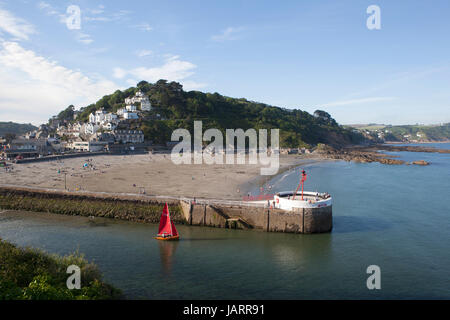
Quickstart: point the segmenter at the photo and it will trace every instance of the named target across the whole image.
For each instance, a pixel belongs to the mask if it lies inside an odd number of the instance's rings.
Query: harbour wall
[[[271,232],[304,233],[317,233],[330,232],[332,229],[332,206],[317,208],[300,208],[290,211],[260,207],[256,207],[236,205],[198,204],[181,200],[180,204],[183,216],[187,224],[194,225],[226,228],[247,229],[256,229]]]
[[[174,223],[189,225],[239,229],[258,230],[270,232],[305,233],[313,233],[330,232],[332,228],[332,207],[298,209],[295,211],[288,211],[255,206],[248,206],[238,202],[234,203],[228,200],[227,204],[215,203],[196,203],[188,199],[167,198],[136,194],[114,194],[97,192],[71,192],[59,190],[22,187],[0,187],[0,209],[23,210],[73,215],[101,217],[148,223],[158,223],[161,215],[163,206],[167,201]]]

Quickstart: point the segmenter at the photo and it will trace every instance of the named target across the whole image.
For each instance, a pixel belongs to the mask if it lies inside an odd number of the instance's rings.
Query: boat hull
[[[159,240],[168,241],[179,240],[179,235],[175,236],[170,236],[166,237],[156,236],[155,239]]]

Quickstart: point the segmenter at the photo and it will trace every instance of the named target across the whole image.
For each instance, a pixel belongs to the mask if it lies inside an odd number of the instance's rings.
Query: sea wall
[[[269,232],[310,233],[319,233],[330,232],[332,229],[332,207],[312,208],[300,208],[293,211],[289,211],[259,207],[203,204],[194,204],[190,202],[180,201],[183,216],[187,224],[192,225],[216,227],[246,229],[257,229]]]
[[[139,222],[158,223],[160,218],[164,203],[168,202],[170,212],[175,223],[185,223],[180,206],[178,201],[166,200],[163,203],[161,200],[145,199],[139,197],[109,196],[101,194],[95,194],[87,195],[68,192],[60,192],[22,189],[0,188],[0,208],[12,210],[22,210],[40,212],[47,212],[59,214],[102,217],[132,221]]]
[[[0,209],[22,210],[72,215],[104,217],[139,222],[158,223],[164,204],[168,203],[171,216],[175,223],[182,224],[223,228],[250,229],[272,232],[303,233],[313,233],[330,232],[332,228],[332,207],[298,209],[294,211],[289,211],[244,205],[198,204],[183,200],[158,198],[144,195],[124,194],[112,194],[89,192],[71,192],[56,190],[47,190],[28,188],[22,188],[0,187]]]

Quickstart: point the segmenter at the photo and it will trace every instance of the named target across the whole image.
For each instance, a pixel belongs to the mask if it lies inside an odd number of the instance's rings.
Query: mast
[[[172,226],[171,220],[170,217],[170,212],[168,208],[168,222],[170,226],[170,233],[171,237],[173,235]]]
[[[296,196],[298,191],[300,187],[300,184],[302,187],[301,200],[303,200],[303,187],[305,180],[306,182],[307,175],[305,171],[306,170],[302,170],[302,177],[297,188],[294,193],[292,200],[295,200],[295,196]]]

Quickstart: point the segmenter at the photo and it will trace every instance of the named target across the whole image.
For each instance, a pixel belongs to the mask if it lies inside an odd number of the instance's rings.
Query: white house
[[[115,129],[114,134],[116,141],[124,143],[143,143],[144,141],[144,135],[142,131],[138,130],[116,130]]]
[[[144,111],[150,111],[151,109],[151,104],[147,96],[145,98],[141,100],[141,110]]]
[[[100,126],[96,124],[92,123],[87,123],[85,126],[85,134],[95,134],[100,128]]]
[[[117,111],[117,115],[124,119],[137,119],[139,118],[136,112],[136,107],[133,105],[127,105],[127,107],[126,108],[122,108]]]
[[[113,114],[114,113],[109,113],[104,110],[98,110],[94,112],[96,113],[91,113],[89,116],[89,123],[94,123],[99,125],[100,124],[110,122],[115,120],[116,118],[117,120],[117,115]]]
[[[94,112],[96,113],[91,113],[89,116],[89,123],[94,123],[98,124],[104,121],[106,113],[106,111],[102,110],[98,110]]]
[[[137,119],[139,118],[137,114],[138,113],[130,112],[124,112],[123,114],[123,118],[126,119]]]
[[[136,111],[136,109],[132,110],[129,110],[128,106],[130,106],[139,103],[141,104],[141,110],[144,111],[150,111],[151,109],[151,104],[149,100],[148,96],[139,90],[140,91],[137,91],[134,97],[128,98],[125,99],[125,103],[127,104],[127,110],[132,111]]]
[[[123,116],[124,112],[128,111],[125,109],[127,108],[121,108],[117,110],[117,115],[119,116]]]
[[[130,105],[126,105],[126,110],[131,112],[135,112],[137,109],[135,105],[131,104]]]
[[[107,113],[105,116],[104,122],[106,123],[111,122],[113,122],[117,120],[117,115],[112,113]]]
[[[91,152],[102,151],[108,143],[109,142],[103,141],[74,141],[66,147],[78,151],[86,151]]]
[[[116,124],[112,122],[109,122],[105,124],[101,127],[103,128],[110,131],[114,130],[117,126]]]

